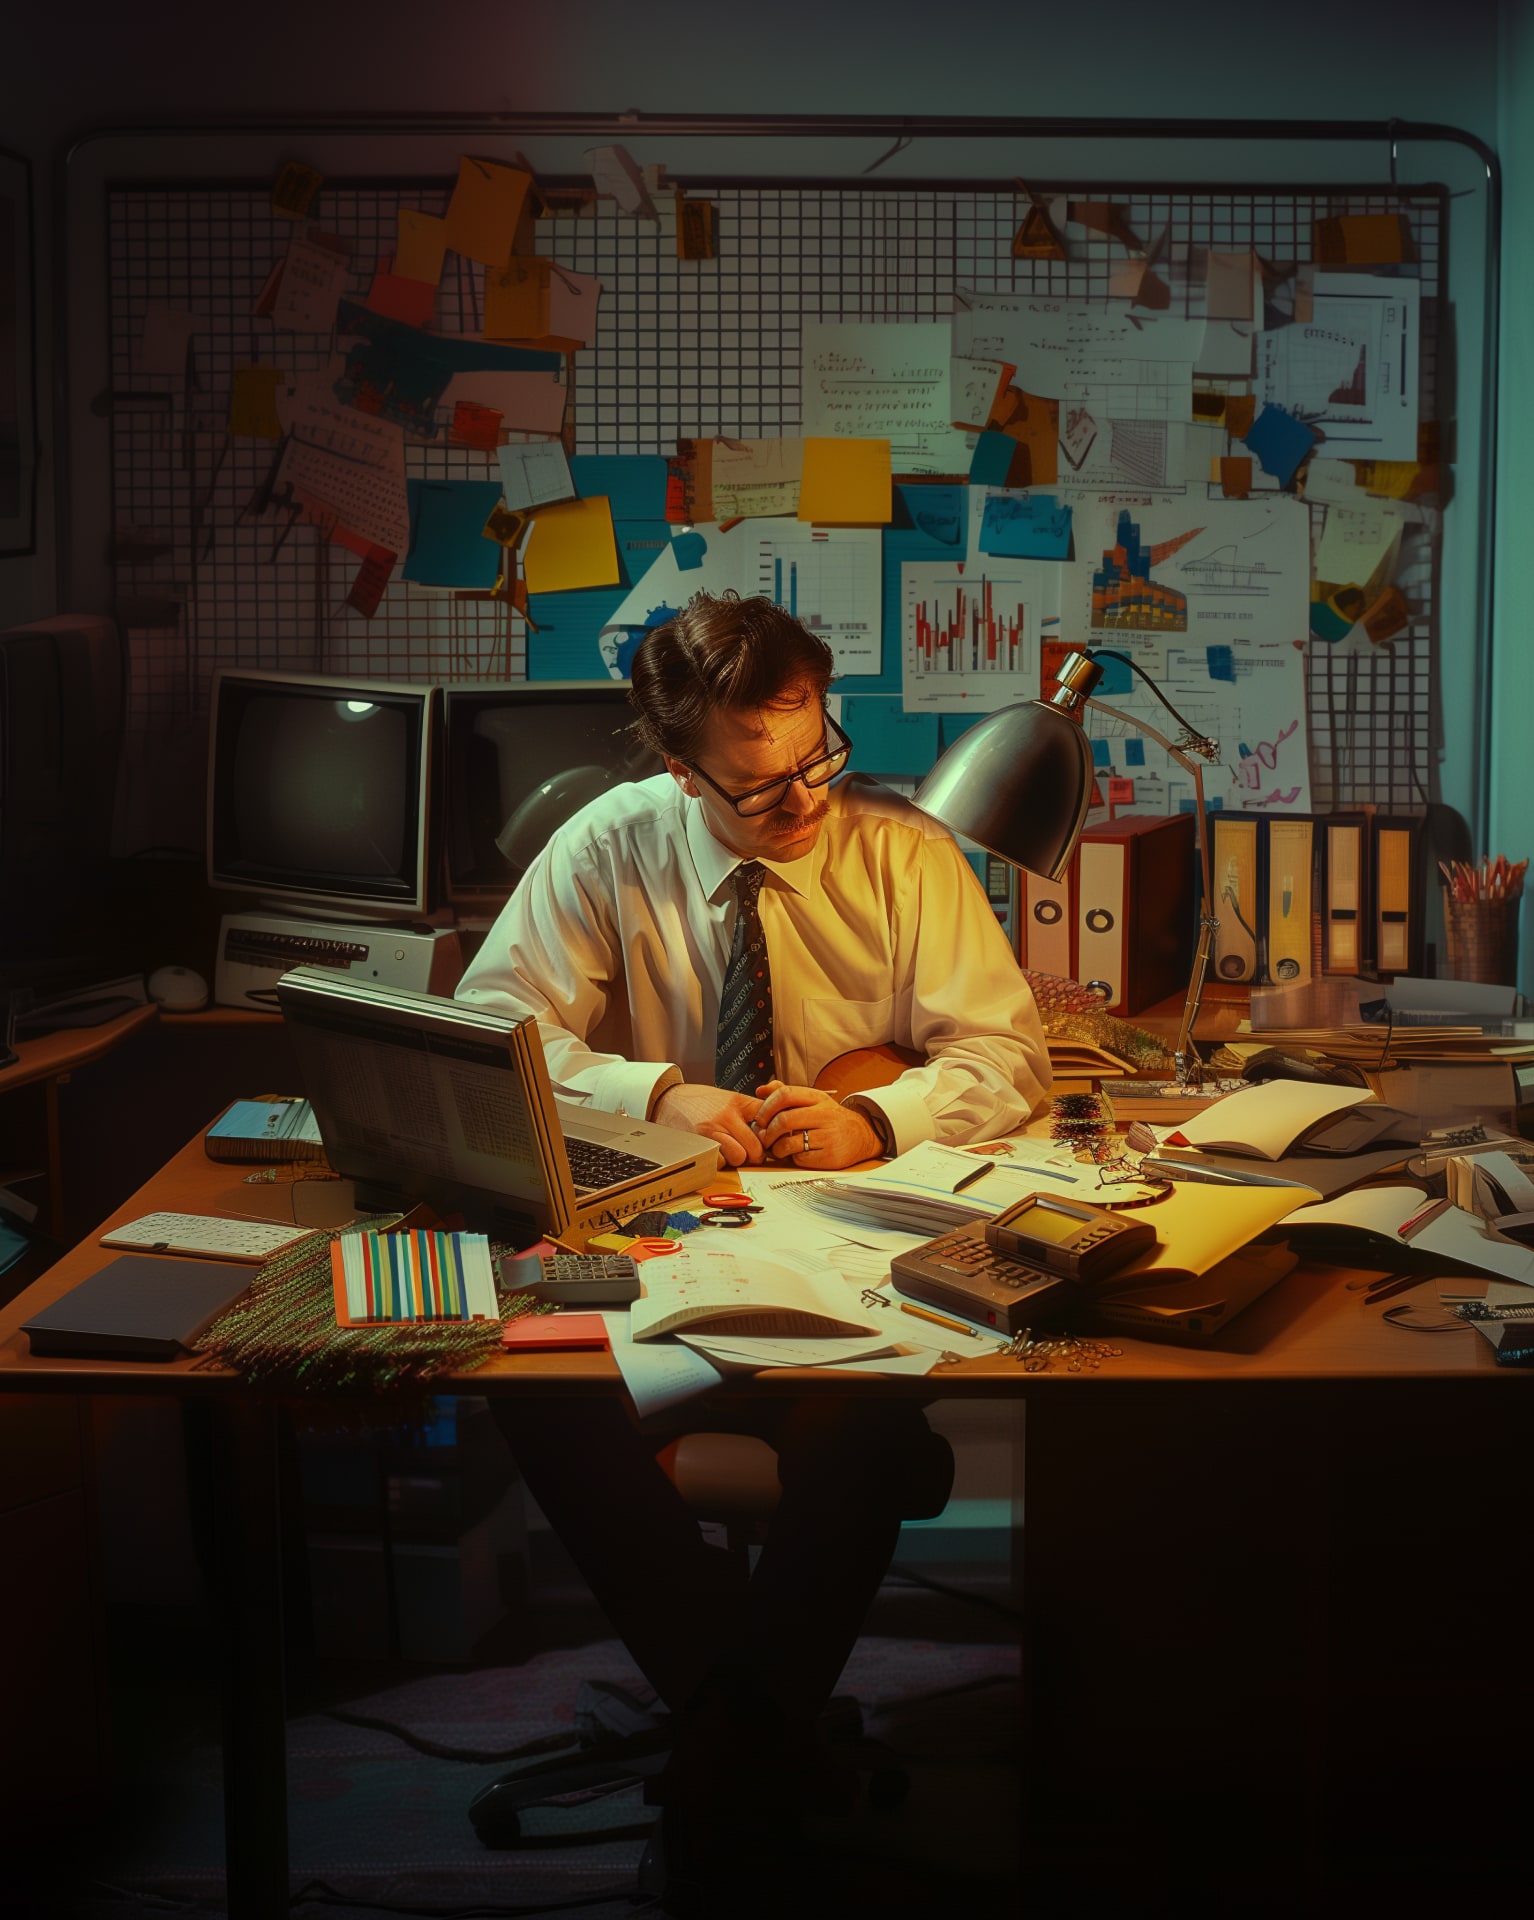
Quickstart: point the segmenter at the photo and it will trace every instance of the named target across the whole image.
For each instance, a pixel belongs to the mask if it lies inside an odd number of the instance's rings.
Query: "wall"
[[[1155,14],[1124,0],[1072,11],[1014,0],[971,0],[957,32],[936,30],[934,10],[915,1],[778,0],[767,10],[739,7],[674,14],[609,0],[544,9],[464,0],[435,17],[394,0],[361,11],[272,0],[235,41],[228,12],[184,1],[130,12],[88,0],[73,9],[33,8],[12,35],[0,79],[0,127],[38,164],[40,198],[49,192],[49,162],[84,127],[196,116],[215,126],[227,113],[548,110],[1142,116],[1168,121],[1236,115],[1340,122],[1404,119],[1444,122],[1495,140],[1498,121],[1497,0],[1464,0],[1451,14],[1426,0],[1359,0],[1321,16],[1264,9],[1233,9],[1223,0],[1189,0]],[[0,625],[54,611],[53,506],[45,453],[40,551],[35,560],[0,561]],[[1446,688],[1443,798],[1468,811],[1473,713],[1468,688]],[[1460,417],[1477,401],[1479,316],[1469,304],[1460,313]],[[44,215],[40,235],[42,379],[49,380],[51,233]],[[1446,632],[1452,609],[1472,607],[1470,569],[1446,566]],[[1461,485],[1460,512],[1473,520],[1478,502]],[[1503,12],[1524,16],[1526,0],[1503,0]],[[1436,161],[1412,178],[1442,177]]]

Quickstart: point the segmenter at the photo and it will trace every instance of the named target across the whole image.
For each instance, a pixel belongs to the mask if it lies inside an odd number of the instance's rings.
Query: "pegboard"
[[[292,223],[273,215],[266,181],[249,187],[119,186],[109,190],[112,536],[118,601],[130,628],[129,764],[143,763],[167,727],[196,728],[215,668],[233,666],[419,680],[523,678],[528,637],[505,602],[393,582],[371,620],[346,606],[357,560],[309,527],[251,515],[277,448],[223,434],[233,370],[248,363],[321,371],[333,354],[330,339],[284,332],[253,316],[263,285],[292,238]],[[1013,260],[1009,247],[1024,205],[1011,185],[719,184],[688,180],[716,205],[716,259],[689,263],[676,258],[670,201],[662,195],[660,226],[619,216],[610,201],[538,222],[538,252],[603,281],[596,339],[576,357],[566,431],[576,453],[665,454],[679,437],[791,435],[800,429],[799,329],[802,319],[935,320],[949,316],[954,288],[1103,298],[1123,249],[1103,236],[1075,237],[1068,262]],[[1420,538],[1401,568],[1412,616],[1407,632],[1366,655],[1308,643],[1308,695],[1314,806],[1416,811],[1427,798],[1437,732],[1434,705],[1436,550]],[[1139,183],[1033,183],[1041,191],[1115,202],[1136,232],[1286,263],[1310,258],[1313,221],[1343,213],[1403,213],[1410,223],[1421,278],[1420,417],[1436,419],[1443,295],[1444,207],[1440,190],[1157,189]],[[328,183],[314,219],[352,245],[347,297],[363,298],[379,258],[392,252],[400,206],[444,212],[449,187]],[[201,318],[184,383],[134,371],[136,347],[150,304],[188,310]],[[184,779],[160,777],[152,805],[130,806],[129,841],[197,842],[201,789],[190,765]],[[406,473],[425,480],[497,478],[493,454],[407,441]],[[445,332],[479,329],[479,269],[449,254],[434,321]]]

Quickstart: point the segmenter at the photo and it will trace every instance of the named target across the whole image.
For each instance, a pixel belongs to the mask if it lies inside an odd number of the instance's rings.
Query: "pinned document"
[[[513,510],[543,506],[573,498],[576,491],[563,446],[558,441],[536,442],[510,444],[498,450],[506,506]]]
[[[445,219],[418,209],[401,207],[398,214],[398,234],[394,257],[394,271],[399,277],[436,286],[440,283],[447,246]]]

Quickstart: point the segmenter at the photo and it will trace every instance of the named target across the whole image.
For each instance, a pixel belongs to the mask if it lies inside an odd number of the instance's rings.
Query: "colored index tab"
[[[509,260],[531,183],[531,176],[523,170],[486,159],[465,155],[460,161],[458,180],[447,212],[445,224],[445,244],[466,257],[496,268],[504,267]]]
[[[276,391],[287,380],[284,370],[272,366],[252,365],[234,369],[227,429],[230,435],[276,441],[282,437],[282,427],[276,407]]]
[[[414,208],[400,208],[398,215],[398,230],[394,261],[394,272],[398,277],[435,286],[440,283],[447,245],[445,219]]]
[[[799,521],[838,525],[885,525],[891,520],[892,505],[891,447],[888,439],[852,439],[811,437],[805,439],[798,516]]]
[[[1050,495],[998,494],[986,500],[979,540],[980,551],[1002,557],[1065,560],[1070,558],[1072,530],[1072,507]]]
[[[523,574],[530,594],[617,585],[620,577],[610,502],[604,497],[571,501],[538,510],[523,555]]]

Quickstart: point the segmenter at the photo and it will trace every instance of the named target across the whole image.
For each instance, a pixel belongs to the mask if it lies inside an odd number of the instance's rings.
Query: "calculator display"
[[[1041,1200],[1034,1203],[1028,1215],[1028,1230],[1032,1236],[1057,1244],[1065,1244],[1079,1234],[1086,1223],[1081,1217],[1067,1214]]]
[[[1084,1285],[1104,1281],[1157,1242],[1155,1229],[1147,1223],[1126,1221],[1112,1211],[1085,1203],[1065,1203],[1053,1197],[1039,1194],[1026,1197],[985,1224],[984,1239],[995,1252]]]

